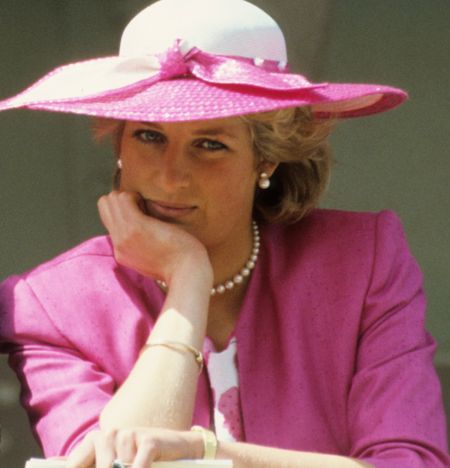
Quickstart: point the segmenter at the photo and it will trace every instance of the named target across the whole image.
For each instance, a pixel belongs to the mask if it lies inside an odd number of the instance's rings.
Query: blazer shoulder
[[[402,250],[402,255],[408,251],[407,243],[398,216],[389,211],[373,212],[356,212],[322,209],[316,209],[298,222],[290,225],[268,225],[263,232],[263,239],[266,252],[279,275],[285,277],[289,270],[295,277],[301,272],[309,275],[313,270],[318,275],[332,275],[329,280],[337,282],[337,278],[354,278],[356,274],[368,284],[374,264],[379,259],[385,259],[394,254],[398,259],[398,250]]]
[[[365,244],[374,242],[378,232],[383,233],[404,233],[400,219],[394,212],[387,210],[376,212],[361,212],[325,209],[315,209],[299,221],[291,225],[274,229],[273,236],[281,241],[280,237],[285,237],[286,241],[292,245],[301,243],[309,247],[318,246],[324,247],[325,245],[336,246],[348,245],[348,247],[355,246],[361,242]]]
[[[349,211],[329,209],[316,209],[299,222],[300,227],[303,223],[303,228],[314,229],[336,229],[338,233],[342,231],[348,231],[373,230],[379,227],[383,228],[384,225],[389,226],[401,226],[401,222],[397,214],[390,210],[384,210],[376,212],[365,212]]]
[[[21,274],[12,276],[15,278],[19,278],[30,281],[37,277],[55,274],[69,266],[76,269],[77,265],[89,265],[94,266],[98,263],[111,262],[115,262],[112,244],[109,236],[98,236],[89,239],[43,263]],[[8,282],[8,277],[5,281]]]

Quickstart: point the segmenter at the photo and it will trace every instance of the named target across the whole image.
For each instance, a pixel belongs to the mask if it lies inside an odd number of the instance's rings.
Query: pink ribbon
[[[178,78],[195,78],[204,82],[217,85],[244,86],[282,92],[294,92],[302,90],[319,88],[327,85],[327,83],[313,84],[301,75],[286,73],[286,67],[275,61],[218,55],[205,52],[197,48],[188,48],[182,40],[177,40],[169,49],[162,53],[153,55],[133,57],[118,56],[95,59],[66,65],[55,69],[25,91],[0,103],[0,110],[48,102],[72,102],[94,100],[102,97],[150,86],[156,82]]]
[[[164,53],[156,55],[159,61],[160,69],[159,73],[151,78],[151,82],[182,77],[193,77],[209,83],[223,85],[242,85],[278,91],[296,91],[304,89],[311,89],[326,86],[327,83],[312,84],[304,76],[285,73],[286,66],[280,67],[279,62],[267,60],[225,56],[211,54],[196,48],[190,49],[187,53],[183,53],[181,49],[182,41],[178,40]]]

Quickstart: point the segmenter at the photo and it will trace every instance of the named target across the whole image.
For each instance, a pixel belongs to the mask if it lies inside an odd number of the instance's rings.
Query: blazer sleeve
[[[371,278],[361,322],[355,373],[349,393],[348,408],[349,427],[353,450],[352,456],[373,464],[378,468],[410,467],[449,467],[445,422],[440,385],[433,364],[435,344],[425,329],[425,304],[421,273],[409,250],[398,218],[390,212],[383,212],[378,215]]]
[[[65,455],[90,431],[97,427],[99,414],[114,392],[113,379],[94,363],[88,360],[59,332],[25,278],[11,277],[0,286],[0,351],[9,353],[9,362],[21,382],[21,401],[29,416],[35,435],[40,443],[46,456]]]

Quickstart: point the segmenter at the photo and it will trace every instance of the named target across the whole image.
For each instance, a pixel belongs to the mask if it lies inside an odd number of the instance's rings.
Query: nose
[[[163,156],[160,160],[159,175],[159,181],[162,189],[168,193],[172,193],[175,192],[181,188],[185,188],[189,185],[190,179],[189,155],[184,152],[178,145],[172,145],[168,144],[164,151]]]

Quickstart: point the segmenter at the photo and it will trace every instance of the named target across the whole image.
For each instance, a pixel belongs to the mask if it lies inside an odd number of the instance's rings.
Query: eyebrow
[[[217,127],[210,127],[203,129],[201,128],[193,132],[194,135],[200,135],[213,136],[224,135],[230,137],[228,138],[236,139],[239,137],[228,130],[227,127],[219,126]],[[164,130],[162,126],[155,122],[140,122],[141,124],[154,127],[162,131]]]
[[[196,131],[192,132],[196,135],[218,136],[223,135],[227,136],[227,137],[235,139],[238,138],[237,135],[227,130],[227,127],[212,127],[210,128],[204,129],[200,129]]]

